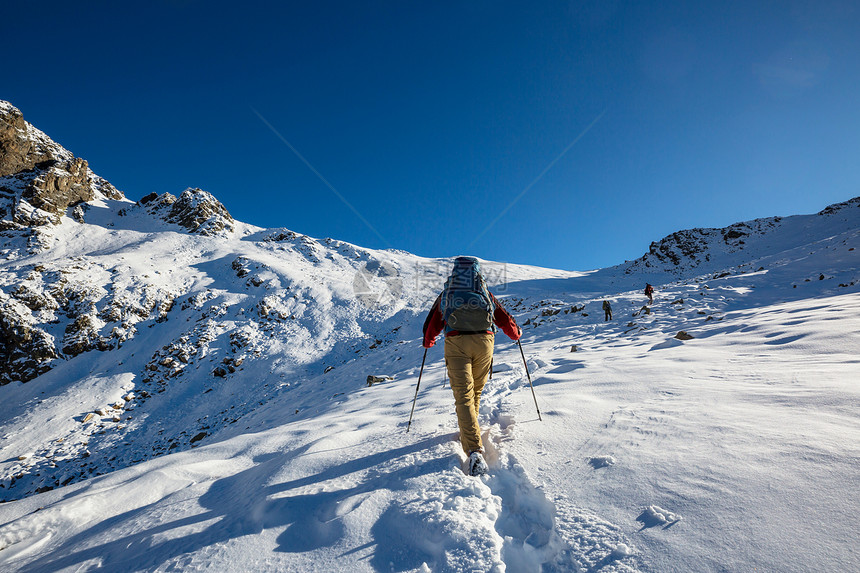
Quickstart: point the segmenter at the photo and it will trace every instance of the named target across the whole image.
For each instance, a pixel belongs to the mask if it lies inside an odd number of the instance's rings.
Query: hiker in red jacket
[[[647,296],[649,300],[649,304],[653,304],[653,296],[654,290],[653,286],[649,283],[646,283],[646,287],[644,292],[646,296]]]
[[[496,325],[513,340],[518,340],[522,332],[514,319],[488,290],[480,270],[480,263],[473,257],[458,257],[443,291],[435,301],[425,321],[423,329],[423,347],[428,348],[432,347],[438,334],[445,329],[445,359],[454,396],[462,446],[469,459],[469,475],[482,475],[487,473],[488,467],[483,457],[484,452],[478,419],[481,394],[491,369],[494,344],[494,333]]]

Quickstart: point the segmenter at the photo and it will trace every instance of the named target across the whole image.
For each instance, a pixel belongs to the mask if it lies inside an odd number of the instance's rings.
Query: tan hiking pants
[[[491,368],[494,344],[494,334],[473,334],[446,337],[444,355],[455,400],[455,405],[460,431],[460,438],[462,446],[467,455],[472,451],[483,450],[478,419],[480,397]]]

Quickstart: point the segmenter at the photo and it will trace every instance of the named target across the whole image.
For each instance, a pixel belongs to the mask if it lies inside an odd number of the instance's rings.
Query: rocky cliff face
[[[8,102],[0,101],[0,257],[10,261],[6,272],[0,274],[0,386],[15,381],[26,382],[44,373],[61,361],[91,350],[111,350],[136,334],[135,324],[147,320],[160,320],[171,307],[175,294],[151,283],[143,276],[127,288],[115,286],[112,276],[100,282],[92,279],[105,271],[73,257],[48,264],[15,264],[22,257],[37,256],[56,245],[55,233],[67,213],[78,223],[85,223],[89,201],[112,199],[126,204],[115,207],[117,218],[106,225],[121,227],[122,215],[135,213],[154,222],[177,225],[190,233],[209,236],[229,234],[236,225],[225,207],[210,194],[199,189],[187,189],[178,198],[170,193],[152,194],[134,204],[111,184],[91,171],[86,160],[77,157],[24,120],[22,113]]]
[[[92,172],[85,160],[73,156],[70,152],[54,142],[43,133],[25,121],[20,111],[8,102],[0,101],[0,230],[21,230],[27,227],[35,227],[58,223],[60,217],[68,207],[99,198],[122,199],[124,195],[112,185]]]
[[[0,101],[0,177],[11,175],[24,171],[30,170],[45,161],[60,159],[69,160],[72,154],[57,149],[51,149],[42,138],[38,137],[31,125],[24,121],[22,113],[8,102]]]

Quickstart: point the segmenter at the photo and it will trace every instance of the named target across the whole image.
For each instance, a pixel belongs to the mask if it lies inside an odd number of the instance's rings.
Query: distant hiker
[[[644,292],[646,296],[647,296],[649,300],[649,304],[653,304],[653,296],[654,290],[653,286],[649,283],[646,283],[646,287]]]
[[[612,312],[611,305],[608,300],[604,300],[602,306],[603,309],[605,313],[605,321],[613,320],[612,319]]]
[[[484,451],[478,419],[481,394],[491,369],[493,353],[495,325],[513,340],[518,340],[523,333],[514,319],[488,290],[477,259],[470,257],[458,257],[442,292],[435,301],[425,321],[423,328],[423,347],[431,348],[440,332],[445,329],[445,344],[444,355],[451,386],[453,390],[462,446],[469,459],[469,475],[483,475],[487,473],[488,467],[483,457]]]

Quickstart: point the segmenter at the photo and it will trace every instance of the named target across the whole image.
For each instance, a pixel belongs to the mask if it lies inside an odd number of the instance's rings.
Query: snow
[[[860,264],[860,208],[852,201],[828,213],[749,222],[763,231],[728,249],[721,233],[704,233],[700,250],[681,265],[641,261],[580,273],[488,262],[491,287],[525,329],[522,343],[543,420],[539,422],[519,348],[499,333],[492,377],[483,394],[481,414],[490,475],[467,477],[440,345],[428,351],[409,434],[405,430],[421,367],[421,323],[448,271],[449,263],[237,223],[229,236],[207,237],[186,233],[125,202],[100,199],[83,224],[67,219],[52,230],[50,249],[1,261],[3,294],[26,282],[29,292],[49,294],[60,276],[98,316],[99,333],[124,328],[122,342],[103,352],[92,350],[55,363],[50,371],[29,382],[0,386],[0,521],[0,570],[77,571],[101,567],[124,571],[212,570],[423,571],[847,571],[860,569],[857,484],[860,480]],[[67,319],[58,308],[28,318],[61,341]],[[643,311],[645,280],[657,288],[650,314]],[[600,304],[611,299],[615,320],[604,323]],[[392,378],[368,387],[367,375]],[[36,264],[46,270],[29,279]],[[682,329],[694,338],[674,339]]]

